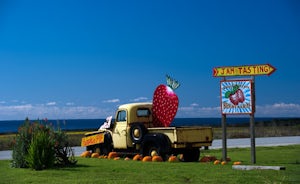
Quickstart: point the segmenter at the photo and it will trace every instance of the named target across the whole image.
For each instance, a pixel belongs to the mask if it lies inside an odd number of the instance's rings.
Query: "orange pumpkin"
[[[214,165],[217,165],[221,163],[220,160],[215,160],[214,163]]]
[[[169,157],[168,162],[178,162],[179,161],[177,157],[173,155]]]
[[[142,156],[139,154],[138,154],[134,156],[133,159],[134,161],[138,161],[142,160]]]
[[[161,156],[153,156],[152,159],[153,162],[162,162],[163,160]]]
[[[234,165],[241,165],[241,162],[239,161],[237,161],[232,164]]]
[[[147,156],[143,157],[142,161],[144,162],[148,162],[152,161],[152,157],[150,156]]]
[[[90,157],[91,156],[91,152],[89,151],[85,151],[79,156],[84,157]]]
[[[118,154],[115,152],[110,152],[108,155],[108,159],[115,159],[113,158],[118,157]]]
[[[221,164],[222,165],[226,165],[228,163],[226,161],[222,161]]]
[[[93,158],[99,158],[99,153],[92,153],[91,156]]]
[[[97,158],[102,159],[106,158],[105,157],[104,155],[101,155]]]
[[[112,159],[116,160],[120,160],[120,157],[115,157]]]
[[[124,161],[125,159],[125,161],[132,160],[128,157],[125,157]]]

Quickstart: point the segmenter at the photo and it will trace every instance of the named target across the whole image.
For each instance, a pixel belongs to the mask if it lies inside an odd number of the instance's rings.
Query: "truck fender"
[[[137,144],[141,143],[144,137],[147,133],[147,129],[144,125],[143,123],[132,123],[130,126],[130,131],[129,129],[130,137],[133,143]]]
[[[112,144],[112,136],[110,132],[106,132],[104,135],[104,143],[107,144]]]
[[[113,144],[112,137],[110,132],[106,132],[104,136],[104,142],[105,143],[101,144],[100,149],[102,154],[104,155],[108,155],[109,153],[110,152],[111,152],[113,148]]]
[[[150,154],[148,148],[152,146],[158,147],[157,148],[159,153],[158,154],[163,157],[171,151],[171,143],[169,139],[165,134],[161,133],[150,133],[145,135],[143,141],[141,145],[142,145],[142,154],[144,155],[148,155]]]

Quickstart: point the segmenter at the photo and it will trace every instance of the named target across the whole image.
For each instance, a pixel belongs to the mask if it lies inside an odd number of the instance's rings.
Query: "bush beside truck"
[[[53,126],[45,120],[41,121],[30,122],[27,118],[22,126],[19,127],[18,132],[13,142],[12,161],[12,167],[21,168],[31,168],[35,170],[40,170],[50,168],[54,166],[62,166],[73,165],[77,162],[75,159],[73,150],[69,147],[68,138],[66,134],[59,129],[55,130]]]

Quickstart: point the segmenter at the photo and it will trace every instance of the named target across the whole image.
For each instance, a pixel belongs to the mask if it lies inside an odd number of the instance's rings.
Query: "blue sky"
[[[213,67],[261,64],[269,63],[278,69],[270,76],[255,76],[257,117],[300,117],[300,87],[299,83],[300,55],[300,2],[296,0],[246,1],[94,1],[17,1],[1,0],[0,8],[0,120],[48,118],[56,119],[81,118],[103,118],[113,114],[119,104],[132,102],[151,101],[155,88],[160,84],[166,84],[165,75],[169,74],[180,82],[181,86],[175,91],[179,98],[179,109],[176,117],[220,117],[220,79],[212,76]]]

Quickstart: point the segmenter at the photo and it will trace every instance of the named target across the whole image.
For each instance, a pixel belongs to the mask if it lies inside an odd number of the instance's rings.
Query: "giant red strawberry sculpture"
[[[169,127],[175,116],[177,112],[179,103],[178,97],[173,90],[177,89],[180,85],[178,82],[167,75],[167,85],[162,84],[158,86],[154,92],[153,99],[153,104],[152,108],[153,114],[153,125],[156,127]]]

